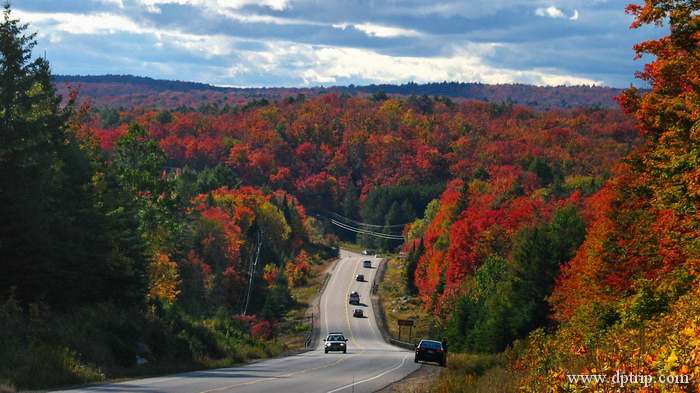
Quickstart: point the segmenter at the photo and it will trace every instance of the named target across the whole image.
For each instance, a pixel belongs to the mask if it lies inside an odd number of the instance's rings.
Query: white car
[[[347,340],[342,332],[332,332],[323,340],[325,341],[324,348],[325,353],[328,353],[330,351],[341,351],[346,354],[347,348]]]

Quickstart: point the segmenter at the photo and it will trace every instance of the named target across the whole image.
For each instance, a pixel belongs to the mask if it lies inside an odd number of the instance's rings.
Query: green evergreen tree
[[[110,201],[118,199],[101,188],[107,176],[95,170],[101,165],[96,147],[76,137],[68,121],[73,112],[72,99],[62,110],[61,99],[56,93],[48,62],[41,57],[31,61],[35,34],[26,34],[27,26],[12,18],[9,3],[5,3],[0,30],[0,223],[0,297],[16,286],[16,295],[24,301],[42,300],[50,304],[64,306],[105,301],[132,302],[142,298],[143,281],[131,257],[138,257],[140,249],[129,230],[133,226],[127,217],[117,214],[108,216]]]
[[[359,197],[359,193],[355,185],[354,181],[350,181],[346,189],[344,201],[343,206],[343,215],[348,218],[355,220],[359,219],[359,208],[360,204]]]
[[[394,201],[388,211],[385,217],[384,224],[384,228],[383,233],[388,234],[396,234],[396,228],[392,226],[402,223],[402,219],[401,208],[400,204],[396,201]],[[380,238],[377,243],[382,249],[386,250],[390,250],[397,246],[400,242],[400,241],[382,238]]]
[[[404,282],[409,293],[414,295],[418,294],[418,289],[415,284],[415,272],[419,262],[420,258],[425,252],[425,247],[422,239],[420,239],[416,248],[410,252],[407,258],[403,273]]]
[[[115,152],[112,168],[118,181],[136,206],[137,217],[139,222],[139,229],[146,240],[149,248],[154,251],[171,251],[176,249],[177,235],[181,228],[176,219],[175,213],[178,209],[178,202],[176,196],[174,178],[167,176],[163,168],[165,161],[165,155],[157,142],[151,138],[146,129],[135,123],[129,126],[127,134],[121,137],[115,144]]]
[[[190,201],[199,194],[197,187],[198,175],[197,171],[185,165],[179,172],[176,178],[175,187],[176,192],[181,201],[186,202]]]
[[[550,312],[550,306],[547,300],[554,286],[556,278],[559,274],[561,265],[572,258],[585,237],[585,223],[573,206],[569,206],[556,211],[549,223],[543,223],[521,229],[514,238],[510,264],[499,256],[489,256],[475,273],[473,289],[460,301],[448,324],[447,333],[449,340],[464,349],[476,352],[498,352],[503,350],[516,339],[523,337],[533,330],[544,325]]]
[[[554,174],[552,169],[549,164],[547,159],[536,157],[528,166],[527,170],[536,174],[539,178],[541,182],[543,187],[546,187],[553,182],[554,178]]]
[[[198,193],[204,194],[224,186],[231,188],[235,187],[240,183],[240,179],[233,170],[233,169],[220,163],[213,168],[206,167],[200,171],[196,184]]]
[[[512,260],[509,279],[512,283],[513,297],[511,303],[516,305],[512,318],[512,325],[519,338],[545,324],[551,308],[546,298],[550,295],[560,271],[560,266],[573,257],[575,252],[583,241],[585,236],[585,223],[573,206],[568,206],[555,212],[550,222],[521,230],[516,236],[513,243]]]

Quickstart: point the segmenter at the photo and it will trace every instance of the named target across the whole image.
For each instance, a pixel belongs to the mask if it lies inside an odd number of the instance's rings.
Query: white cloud
[[[53,13],[49,14],[18,11],[12,11],[17,13],[21,20],[28,21],[37,26],[41,27],[44,34],[48,35],[51,42],[61,42],[64,34],[80,35],[84,34],[97,35],[111,35],[117,33],[127,33],[154,37],[157,46],[162,47],[167,45],[182,49],[196,56],[206,58],[231,54],[237,39],[221,35],[202,35],[188,34],[177,31],[140,25],[127,17],[119,15],[106,13],[88,14]]]
[[[105,4],[114,4],[123,9],[124,8],[123,1],[124,0],[98,0],[98,2]]]
[[[369,35],[383,38],[398,37],[402,36],[407,37],[415,37],[422,36],[423,34],[415,30],[384,26],[366,23],[364,24],[356,24],[355,27]]]
[[[567,18],[570,20],[579,20],[579,11],[575,9],[572,16],[568,17],[564,12],[553,6],[545,8],[539,8],[535,10],[535,15],[539,16],[552,18],[559,19],[563,19]]]
[[[296,78],[301,77],[305,86],[336,84],[343,80],[355,78],[380,83],[399,83],[413,80],[418,83],[437,82],[445,80],[471,82],[496,83],[528,83],[537,85],[598,84],[602,82],[589,79],[559,74],[551,70],[534,70],[522,71],[492,67],[483,62],[482,57],[492,55],[497,44],[471,44],[455,48],[450,56],[429,58],[413,56],[400,57],[381,54],[368,49],[322,46],[277,42],[268,44],[269,52],[248,52],[243,54],[247,67],[235,66],[228,70],[228,74],[243,78],[245,73],[251,69],[256,69],[286,77]]]
[[[281,25],[300,25],[298,24],[309,25],[325,26],[328,24],[292,18],[285,18],[267,15],[251,14],[247,14],[241,13],[235,10],[227,9],[217,9],[212,11],[218,14],[237,21],[245,23],[261,23]]]
[[[472,19],[496,14],[500,11],[513,5],[513,0],[463,1],[465,0],[446,1],[432,2],[428,1],[411,3],[409,2],[405,5],[399,5],[401,2],[388,2],[386,6],[382,7],[386,12],[401,15],[408,15],[422,17],[426,17],[435,15],[443,17],[448,17],[460,16]]]
[[[529,83],[541,85],[580,84],[603,84],[600,76],[581,78],[572,75],[607,75],[605,68],[571,60],[570,33],[562,23],[544,26],[540,17],[585,23],[586,27],[601,23],[599,31],[614,31],[605,20],[616,11],[596,5],[610,0],[488,0],[389,1],[297,0],[85,0],[96,4],[72,15],[71,11],[51,13],[31,12],[13,9],[13,15],[31,24],[30,29],[38,31],[40,49],[48,49],[57,58],[54,48],[80,48],[84,68],[100,69],[110,73],[153,71],[182,79],[228,84],[269,84],[286,85],[348,83],[402,83],[407,81],[426,82],[448,80],[490,83]],[[169,5],[178,5],[191,14],[192,25],[183,17],[177,25],[164,19]],[[589,50],[610,53],[622,34],[606,34],[610,42],[597,42]],[[560,42],[529,40],[526,32],[557,34],[556,29],[564,33]],[[52,62],[59,73],[77,72],[77,64],[68,59]],[[499,44],[467,44],[482,39],[504,39],[497,58],[494,53]],[[109,60],[118,52],[133,59],[134,64]],[[514,57],[519,53],[539,53],[536,62],[527,56]],[[624,49],[615,49],[614,53],[623,54],[632,45],[624,41]],[[331,27],[348,30],[325,35]],[[512,34],[526,34],[511,45]],[[524,9],[537,18],[521,18]],[[503,25],[492,22],[503,13]],[[110,10],[91,14],[88,9]],[[145,13],[158,13],[165,14],[156,18]],[[151,60],[142,71],[138,65]],[[627,31],[627,20],[620,30]],[[384,39],[380,48],[376,38]],[[132,67],[124,70],[122,63]],[[41,9],[41,4],[30,9]]]
[[[50,27],[50,30],[74,34],[111,34],[118,31],[125,31],[139,33],[147,31],[127,17],[106,13],[88,14],[56,13],[40,13],[26,12],[19,10],[14,10],[12,13],[17,15],[22,21],[28,21],[33,25],[41,27]]]
[[[541,16],[553,18],[565,18],[566,16],[562,11],[553,6],[551,6],[547,8],[540,8],[536,9],[535,13],[537,16]]]
[[[420,37],[426,35],[416,30],[399,28],[395,27],[385,26],[368,23],[358,24],[353,24],[343,23],[341,24],[333,24],[332,27],[344,30],[348,27],[351,26],[363,32],[369,36],[384,38],[405,37]]]
[[[235,8],[236,9],[241,8],[247,5],[259,5],[266,6],[274,10],[280,11],[286,9],[288,6],[289,0],[217,0],[216,3],[221,7]]]
[[[264,6],[277,11],[281,11],[287,9],[289,5],[289,0],[138,0],[141,4],[151,8],[156,8],[160,5],[173,4],[187,5],[188,4],[213,10],[222,9],[239,9],[249,5]],[[100,1],[117,2],[121,2],[121,0],[102,0]]]

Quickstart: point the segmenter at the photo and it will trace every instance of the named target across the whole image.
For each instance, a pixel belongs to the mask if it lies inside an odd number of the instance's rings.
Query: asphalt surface
[[[389,345],[383,341],[375,320],[370,292],[379,263],[386,263],[384,259],[343,251],[321,296],[319,321],[321,339],[317,342],[314,350],[296,355],[271,359],[243,366],[178,374],[89,387],[64,391],[73,392],[209,393],[220,392],[316,392],[334,393],[339,392],[375,392],[415,371],[421,365],[413,363],[413,352]],[[337,352],[324,353],[322,340],[328,332],[343,332],[348,340],[347,353]],[[360,295],[360,305],[352,305],[347,302],[350,291],[357,291]],[[363,308],[365,317],[361,318],[353,317],[352,313],[354,308]],[[355,280],[356,274],[364,274],[366,281],[360,282]],[[372,260],[372,268],[362,267],[364,260]]]

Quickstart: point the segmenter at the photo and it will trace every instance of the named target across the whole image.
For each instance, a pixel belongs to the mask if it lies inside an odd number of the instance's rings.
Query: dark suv
[[[431,340],[421,340],[416,347],[414,362],[425,361],[435,362],[444,367],[446,363],[447,354],[442,342]]]
[[[347,348],[347,338],[345,338],[343,333],[339,332],[332,332],[323,340],[325,341],[324,350],[326,354],[330,351],[341,351],[346,354]]]

